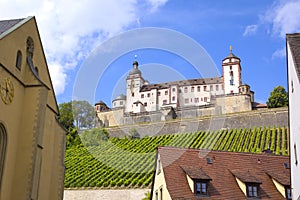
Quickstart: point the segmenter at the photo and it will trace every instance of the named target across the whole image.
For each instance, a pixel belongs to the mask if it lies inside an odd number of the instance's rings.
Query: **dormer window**
[[[194,190],[196,195],[207,195],[207,188],[208,180],[195,180],[194,183],[194,188],[195,186]]]
[[[286,198],[288,200],[292,200],[291,188],[286,186],[285,188]]]
[[[259,186],[258,184],[248,183],[247,184],[247,197],[258,197],[258,190]]]
[[[202,168],[184,167],[182,167],[182,168],[186,174],[187,180],[189,184],[191,191],[197,196],[207,196],[208,194],[208,189],[209,183],[212,179],[204,172]]]

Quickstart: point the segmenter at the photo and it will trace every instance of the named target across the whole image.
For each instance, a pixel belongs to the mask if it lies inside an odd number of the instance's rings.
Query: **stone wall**
[[[107,128],[111,136],[122,137],[129,134],[130,130],[136,129],[138,133],[142,136],[147,136],[169,134],[188,132],[192,132],[202,130],[217,130],[221,129],[246,128],[269,126],[271,127],[276,126],[288,126],[288,108],[286,107],[284,108],[266,109],[223,115],[203,117],[199,118],[185,119],[179,119],[168,121],[147,123],[132,125],[126,125],[117,127]]]

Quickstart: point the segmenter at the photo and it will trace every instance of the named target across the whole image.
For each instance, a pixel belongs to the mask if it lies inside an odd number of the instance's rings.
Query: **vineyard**
[[[198,132],[167,135],[147,137],[139,139],[129,140],[125,138],[111,138],[107,141],[99,141],[99,146],[79,147],[74,147],[67,149],[65,159],[66,170],[65,179],[65,188],[91,187],[104,188],[145,188],[151,185],[155,159],[156,150],[157,146],[169,146],[189,148],[205,149],[226,151],[243,152],[259,153],[269,148],[274,154],[288,155],[289,151],[289,133],[287,127],[269,127],[255,128],[251,129],[243,129],[223,130],[211,132],[200,131]]]

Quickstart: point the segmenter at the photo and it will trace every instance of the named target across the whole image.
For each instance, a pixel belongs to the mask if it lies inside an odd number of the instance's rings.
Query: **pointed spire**
[[[232,45],[230,45],[229,50],[230,48],[230,53],[232,53]]]

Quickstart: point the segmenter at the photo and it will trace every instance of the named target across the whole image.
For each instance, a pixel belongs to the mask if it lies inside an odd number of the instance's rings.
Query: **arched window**
[[[33,58],[34,48],[34,43],[32,38],[30,37],[28,37],[26,43],[26,49],[27,57],[28,57],[32,59]]]
[[[6,149],[7,135],[6,130],[3,124],[1,122],[0,124],[0,190],[1,192],[1,187],[3,171],[4,170],[5,158]]]
[[[16,64],[16,69],[17,67],[20,71],[21,70],[22,60],[22,54],[20,50],[17,51]]]

